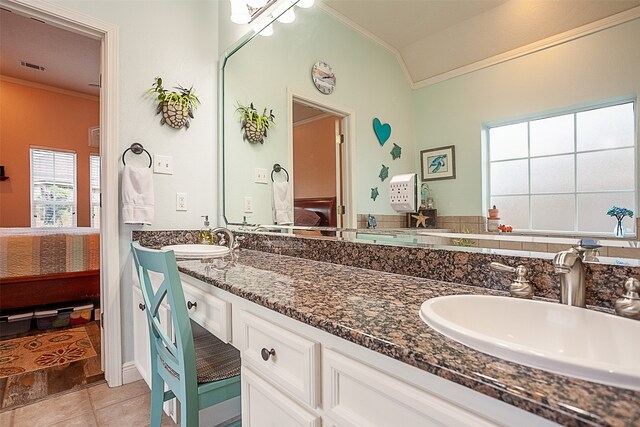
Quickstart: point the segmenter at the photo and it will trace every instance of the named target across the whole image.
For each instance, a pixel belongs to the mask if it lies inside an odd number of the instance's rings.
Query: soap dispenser
[[[199,235],[201,244],[215,244],[215,239],[211,231],[210,224],[208,217],[208,214],[203,216],[204,220],[204,225],[201,229]]]

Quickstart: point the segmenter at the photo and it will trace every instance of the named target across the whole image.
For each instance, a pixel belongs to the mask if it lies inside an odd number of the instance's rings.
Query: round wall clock
[[[336,78],[331,67],[327,64],[321,61],[317,61],[312,68],[312,79],[315,86],[320,92],[326,95],[331,94],[335,88],[336,84]]]

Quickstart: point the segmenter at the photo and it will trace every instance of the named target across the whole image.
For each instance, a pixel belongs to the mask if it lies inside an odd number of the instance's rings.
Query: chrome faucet
[[[216,237],[221,233],[226,236],[226,241],[224,237],[219,240],[219,244],[224,246],[224,245],[228,246],[230,250],[237,249],[238,244],[233,233],[228,229],[224,227],[217,227],[211,230],[211,234]]]
[[[572,306],[582,307],[586,307],[586,295],[585,274],[583,261],[584,257],[584,251],[579,248],[571,248],[571,249],[559,252],[554,256],[553,263],[555,271],[560,277],[560,303]]]

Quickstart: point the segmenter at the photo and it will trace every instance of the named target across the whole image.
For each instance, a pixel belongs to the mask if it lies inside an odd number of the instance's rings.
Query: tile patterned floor
[[[84,326],[97,354],[97,356],[63,365],[48,368],[0,379],[0,411],[15,408],[41,400],[49,396],[73,390],[78,390],[84,388],[88,385],[105,381],[101,370],[100,357],[101,348],[100,337],[100,328],[97,322],[90,322]],[[37,330],[29,334],[43,333]],[[0,426],[6,427],[1,421]]]
[[[150,392],[145,382],[141,380],[116,388],[110,388],[104,383],[93,385],[82,390],[59,395],[25,406],[12,410],[0,413],[0,426],[5,427],[100,427],[149,426],[150,414]],[[165,415],[161,426],[167,427],[177,425]]]

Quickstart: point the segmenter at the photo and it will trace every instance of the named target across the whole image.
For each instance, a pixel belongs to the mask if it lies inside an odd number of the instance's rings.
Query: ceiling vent
[[[41,71],[45,71],[45,67],[35,64],[24,61],[20,61],[21,65],[21,66]]]

